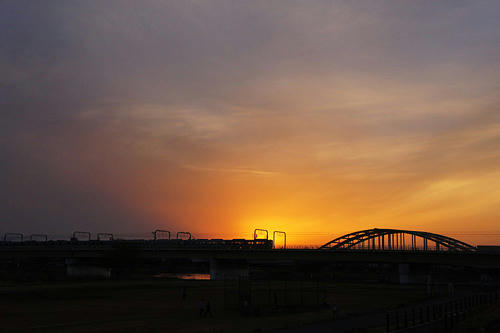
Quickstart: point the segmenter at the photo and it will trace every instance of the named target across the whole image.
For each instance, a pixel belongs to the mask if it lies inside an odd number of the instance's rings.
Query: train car
[[[90,239],[90,235],[87,239],[80,239],[73,237],[69,240],[48,240],[44,237],[43,239],[32,239],[26,240],[19,236],[10,238],[6,236],[4,240],[0,240],[0,246],[33,246],[37,245],[50,246],[93,246],[97,247],[104,246],[127,246],[127,244],[132,246],[142,246],[146,248],[169,248],[218,249],[243,250],[264,249],[273,249],[273,241],[266,239],[233,239],[229,240],[221,239],[158,239],[151,240],[139,239],[115,239],[111,238],[105,239]]]

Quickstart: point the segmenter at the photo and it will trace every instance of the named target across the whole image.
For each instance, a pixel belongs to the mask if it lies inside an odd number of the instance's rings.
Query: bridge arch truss
[[[398,251],[407,250],[414,251],[418,250],[431,251],[446,251],[473,252],[478,249],[471,245],[453,238],[433,233],[418,231],[391,229],[376,229],[372,229],[359,231],[344,235],[333,240],[321,246],[320,249],[327,250],[355,249],[366,250],[389,250]]]

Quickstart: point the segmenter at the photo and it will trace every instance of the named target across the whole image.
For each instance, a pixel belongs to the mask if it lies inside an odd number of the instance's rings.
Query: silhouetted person
[[[243,302],[242,314],[246,316],[248,314],[249,310],[249,303],[247,299],[245,298]]]
[[[427,274],[426,279],[427,295],[432,295],[432,280],[430,275],[428,275]]]
[[[332,307],[332,316],[334,320],[337,319],[337,311],[338,313],[337,305],[334,304]]]
[[[205,305],[206,307],[204,299],[201,299],[199,305],[199,314],[200,318],[205,316]]]
[[[260,315],[260,308],[259,306],[255,306],[253,310],[253,312],[254,316],[259,317]]]
[[[207,300],[207,302],[205,304],[205,316],[209,317],[207,316],[213,317],[211,310],[211,305],[209,300]]]
[[[455,295],[454,286],[452,282],[449,282],[448,285],[448,296],[454,297],[453,296]]]
[[[187,293],[186,288],[187,287],[183,286],[182,296],[182,300],[186,300],[187,296]]]

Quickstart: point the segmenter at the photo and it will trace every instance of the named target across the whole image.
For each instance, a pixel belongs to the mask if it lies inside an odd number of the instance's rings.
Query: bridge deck
[[[246,260],[250,262],[263,262],[284,261],[338,263],[344,262],[363,263],[416,263],[473,267],[500,268],[500,254],[475,252],[471,253],[444,251],[413,251],[337,250],[299,249],[236,249],[214,248],[188,248],[146,244],[122,244],[115,242],[87,243],[83,242],[69,243],[58,244],[5,244],[0,245],[0,260],[43,259],[69,259],[73,258],[102,259],[112,260],[118,257],[128,257],[145,260],[156,259],[181,258],[199,260],[221,259]]]

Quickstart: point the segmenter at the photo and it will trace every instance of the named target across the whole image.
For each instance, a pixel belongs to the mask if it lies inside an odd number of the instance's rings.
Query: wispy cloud
[[[326,232],[377,226],[418,226],[427,223],[428,229],[467,228],[471,221],[482,220],[481,229],[495,229],[500,213],[490,208],[499,205],[497,176],[500,163],[500,121],[498,107],[500,43],[499,2],[416,2],[403,4],[396,1],[362,2],[323,1],[309,2],[171,2],[143,1],[139,7],[131,0],[99,2],[51,2],[8,1],[0,2],[0,78],[1,134],[0,154],[1,200],[1,216],[5,228],[27,230],[46,224],[55,231],[75,226],[114,229],[145,229],[165,224],[207,232],[215,228],[240,231],[261,220],[292,233],[307,225]]]
[[[270,176],[279,175],[279,172],[260,170],[253,169],[247,168],[217,168],[201,167],[190,165],[184,165],[184,168],[195,171],[204,172],[230,173],[242,174],[246,174],[260,176]]]

